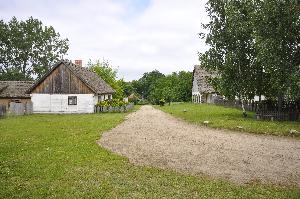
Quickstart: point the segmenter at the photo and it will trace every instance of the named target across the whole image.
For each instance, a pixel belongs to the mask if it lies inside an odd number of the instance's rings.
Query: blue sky
[[[206,23],[208,19],[205,12],[205,1],[201,0],[0,0],[0,19],[9,20],[13,15],[20,19],[26,19],[31,16],[39,19],[46,25],[52,25],[61,35],[61,36],[70,40],[70,49],[66,58],[73,60],[81,58],[85,64],[88,60],[104,59],[109,60],[119,71],[119,77],[127,80],[138,79],[143,73],[156,69],[164,73],[169,73],[182,70],[191,71],[194,65],[199,63],[197,53],[205,51],[207,48],[204,43],[198,37],[198,33],[201,32],[201,23]]]

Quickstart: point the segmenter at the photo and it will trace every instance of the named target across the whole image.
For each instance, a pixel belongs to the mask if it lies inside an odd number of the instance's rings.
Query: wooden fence
[[[11,102],[9,108],[9,113],[13,115],[23,115],[32,114],[33,112],[33,107],[32,102],[28,102],[24,104],[25,103],[19,103]]]
[[[95,113],[99,113],[112,112],[126,112],[132,109],[133,109],[134,105],[135,104],[132,103],[128,104],[124,106],[112,107],[113,106],[106,107],[108,106],[95,106]]]
[[[255,114],[256,119],[261,120],[275,120],[286,121],[284,120],[293,121],[298,121],[299,119],[299,112],[300,114],[299,105],[295,102],[284,102],[283,111],[277,111],[278,109],[277,105],[274,103],[265,102],[260,104],[257,102],[249,101],[244,103],[244,107],[246,111],[256,112],[256,116]],[[218,99],[213,102],[217,105],[220,105],[226,107],[231,107],[235,108],[242,109],[241,101],[236,100],[234,101],[225,100],[221,99]]]
[[[4,105],[0,105],[0,118],[3,118],[6,114],[6,106]]]
[[[12,102],[9,104],[9,108],[7,110],[6,106],[2,105],[0,105],[0,117],[3,117],[7,115],[14,115],[18,116],[21,115],[25,115],[32,114],[33,112],[33,107],[31,102],[23,103],[18,103]]]
[[[296,111],[292,112],[287,112],[269,111],[260,111],[256,113],[256,119],[261,120],[269,120],[274,121],[272,120],[287,121],[295,121],[299,120],[299,112]]]
[[[240,109],[242,108],[242,104],[241,101],[235,100],[229,101],[231,100],[216,99],[215,101],[214,99],[214,104],[223,106],[227,107],[231,107]],[[250,102],[245,102],[244,105],[245,110],[248,111],[255,112],[259,110],[259,104],[260,103],[256,102],[251,101],[253,102],[248,101]]]

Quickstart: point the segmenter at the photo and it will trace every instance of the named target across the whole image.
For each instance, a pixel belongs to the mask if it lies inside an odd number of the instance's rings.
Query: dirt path
[[[218,178],[228,179],[235,182],[240,183],[258,182],[282,185],[292,185],[300,187],[300,140],[294,140],[290,138],[284,138],[272,136],[255,135],[239,133],[225,130],[217,130],[194,125],[186,123],[150,106],[143,106],[136,112],[128,115],[127,120],[110,131],[103,134],[102,138],[98,141],[103,147],[129,158],[130,162],[140,165],[145,165],[163,168],[168,168],[182,172],[194,174],[202,174]]]

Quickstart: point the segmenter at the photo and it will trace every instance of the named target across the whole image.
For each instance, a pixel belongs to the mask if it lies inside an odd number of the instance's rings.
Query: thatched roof
[[[34,86],[30,88],[29,92],[30,92],[45,79],[49,75],[50,75],[52,71],[60,65],[63,64],[76,76],[82,81],[96,94],[110,94],[115,93],[115,90],[109,85],[100,77],[96,74],[89,70],[88,68],[76,65],[71,62],[67,60],[61,60],[53,66],[51,70],[38,81]]]
[[[25,92],[35,83],[32,81],[0,81],[0,98],[30,98],[30,95]]]
[[[209,84],[208,79],[208,78],[212,77],[216,77],[218,75],[215,73],[209,72],[202,68],[201,66],[197,65],[194,67],[193,76],[193,81],[196,80],[198,87],[198,91],[201,93],[214,93],[216,92],[213,87]]]

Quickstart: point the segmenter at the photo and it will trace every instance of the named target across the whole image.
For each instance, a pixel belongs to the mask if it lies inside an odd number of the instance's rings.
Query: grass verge
[[[96,144],[102,132],[112,128],[124,120],[125,113],[108,113],[106,114],[66,115],[35,115],[5,118],[0,120],[0,198],[300,198],[300,190],[296,188],[273,187],[254,184],[245,186],[234,185],[229,182],[179,174],[175,172],[146,167],[134,166],[125,158],[107,151]]]
[[[268,134],[282,136],[291,136],[290,132],[291,128],[300,132],[300,122],[295,122],[287,121],[283,122],[275,121],[259,121],[254,118],[254,113],[248,111],[248,117],[244,118],[242,115],[242,111],[234,108],[229,108],[208,104],[178,103],[180,104],[173,104],[170,106],[167,105],[162,107],[156,106],[158,108],[177,117],[182,118],[186,121],[202,125],[204,121],[209,121],[208,126],[215,128],[221,128],[233,130],[237,130],[252,133],[264,134]],[[300,137],[300,133],[292,136]]]

